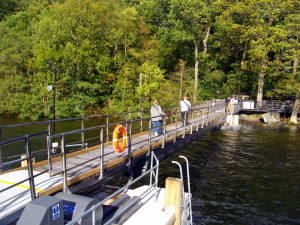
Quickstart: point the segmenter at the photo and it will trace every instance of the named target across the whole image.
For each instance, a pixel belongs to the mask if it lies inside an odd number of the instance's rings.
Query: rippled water
[[[256,123],[254,124],[244,124],[241,130],[237,131],[219,130],[208,133],[160,164],[160,186],[163,187],[165,178],[170,177],[179,177],[179,170],[177,165],[171,163],[171,160],[183,162],[178,156],[185,155],[190,161],[191,185],[194,224],[300,224],[300,126],[273,126]],[[127,181],[124,177],[115,184]],[[4,123],[0,120],[2,124],[9,124],[9,120]]]
[[[177,155],[185,155],[190,159],[191,189],[193,196],[193,216],[195,224],[300,224],[300,126],[273,126],[261,124],[244,124],[242,129],[238,131],[214,131],[200,138],[169,159],[161,163],[162,179],[169,176],[179,176],[179,171],[176,165],[169,161],[174,160],[180,161]]]

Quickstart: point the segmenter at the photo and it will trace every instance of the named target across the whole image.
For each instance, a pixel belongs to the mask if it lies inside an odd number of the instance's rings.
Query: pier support
[[[234,115],[230,114],[232,115],[227,115],[226,122],[227,125],[230,126],[238,126],[239,124],[239,115]]]
[[[169,178],[166,179],[165,186],[165,192],[166,190],[165,197],[165,211],[173,211],[176,218],[174,225],[180,225],[181,220],[181,216],[182,192],[182,188],[183,186],[182,181],[181,179],[169,177]]]

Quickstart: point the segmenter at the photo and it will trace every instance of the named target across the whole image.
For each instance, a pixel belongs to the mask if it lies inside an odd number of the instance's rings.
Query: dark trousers
[[[188,113],[189,115],[188,111],[184,112],[181,112],[182,120],[183,125],[186,126],[188,123]]]

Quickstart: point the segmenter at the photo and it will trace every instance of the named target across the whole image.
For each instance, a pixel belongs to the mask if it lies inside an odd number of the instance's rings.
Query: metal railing
[[[104,223],[104,225],[108,225],[111,224],[126,211],[138,202],[138,201],[149,193],[150,193],[154,190],[155,199],[156,199],[158,194],[157,191],[158,179],[159,165],[159,161],[153,152],[151,154],[151,165],[150,169],[137,178],[133,180],[126,185],[121,188],[117,191],[109,196],[86,211],[81,215],[75,218],[71,221],[66,224],[68,225],[72,225],[78,223],[76,222],[87,216],[92,216],[92,224],[95,225],[96,223],[96,212],[99,207],[102,207],[105,202],[115,197],[119,194],[127,190],[131,186],[143,178],[147,175],[150,174],[150,183],[148,188],[144,191],[133,201],[129,204],[127,205],[116,213],[115,212],[114,216]],[[153,178],[154,176],[154,180],[153,182]]]
[[[0,125],[0,141],[4,141],[5,131],[7,129],[19,127],[27,127],[32,126],[43,125],[47,125],[41,128],[41,131],[48,130],[49,135],[53,135],[53,127],[56,126],[56,127],[61,123],[79,121],[79,127],[77,128],[82,130],[86,128],[86,121],[93,119],[100,119],[100,125],[107,125],[111,123],[122,122],[126,122],[131,120],[134,116],[142,119],[144,117],[146,118],[150,116],[150,109],[142,110],[116,113],[88,116],[73,118],[53,120],[42,121],[27,123],[18,124],[4,125]],[[206,101],[208,102],[197,104],[192,107],[196,109],[202,107],[213,106],[217,100],[213,101]],[[180,112],[179,107],[173,107],[169,108],[161,108],[168,113]],[[85,136],[82,132],[81,141],[83,147],[85,143]],[[141,133],[144,125],[141,120],[140,128]],[[109,133],[106,129],[106,138],[109,138]],[[70,130],[59,131],[55,133],[60,133],[69,131]],[[67,126],[62,125],[65,127]],[[171,120],[172,123],[172,117]]]
[[[24,136],[29,133],[36,133],[41,131],[48,130],[48,135],[53,135],[54,129],[57,133],[61,133],[77,129],[83,130],[86,128],[95,126],[90,123],[95,120],[99,122],[99,125],[106,125],[106,129],[103,132],[103,137],[105,141],[109,141],[111,136],[109,128],[109,124],[113,123],[130,121],[132,117],[136,117],[141,119],[140,123],[135,125],[135,129],[139,129],[140,132],[143,132],[145,127],[147,127],[147,123],[144,122],[143,118],[148,118],[150,115],[150,110],[141,110],[137,111],[125,112],[118,113],[106,114],[73,118],[55,120],[41,121],[28,123],[18,124],[4,125],[0,125],[0,142],[17,138],[20,136]],[[94,145],[94,141],[98,142],[98,136],[93,134],[88,134],[85,132],[81,132],[81,136],[72,142],[68,143],[67,147],[76,146],[80,149],[90,146]],[[216,102],[216,100],[195,105],[194,108],[210,106],[214,105]],[[164,111],[168,113],[175,113],[180,111],[178,107],[172,107],[170,108],[163,108]],[[5,160],[3,157],[3,153],[4,149],[0,146],[0,166]],[[172,123],[174,119],[172,116],[169,121]],[[126,128],[128,128],[129,123],[126,123]],[[40,151],[44,151],[41,148]]]
[[[290,100],[283,101],[277,100],[262,100],[259,105],[257,101],[242,100],[244,101],[240,101],[236,104],[235,105],[235,112],[242,111],[240,110],[247,111],[268,111],[272,112],[273,111],[285,113],[291,113],[293,109],[293,107],[294,101]],[[300,108],[299,107],[298,112],[300,112]]]
[[[2,170],[8,167],[10,168],[12,165],[16,165],[19,167],[20,163],[26,161],[27,163],[28,178],[22,180],[6,188],[0,190],[0,193],[2,193],[27,181],[28,181],[30,186],[31,198],[32,200],[36,198],[36,192],[34,179],[44,173],[48,172],[47,170],[45,171],[40,172],[34,175],[33,172],[33,159],[39,154],[34,154],[31,150],[30,143],[32,139],[38,137],[38,136],[48,134],[48,131],[43,131],[37,133],[28,135],[11,140],[0,142],[0,146],[4,146],[8,144],[16,143],[22,141],[24,141],[24,157],[7,162],[3,163],[0,165],[0,169]]]
[[[172,161],[172,163],[177,164],[179,167],[180,173],[180,177],[182,184],[182,205],[183,211],[182,215],[185,217],[180,219],[182,220],[180,221],[185,221],[184,224],[189,225],[193,225],[192,212],[191,192],[190,185],[190,178],[189,167],[189,163],[188,159],[184,156],[180,155],[179,158],[183,158],[184,159],[186,163],[186,169],[187,181],[188,193],[187,191],[188,198],[186,202],[186,198],[185,194],[186,194],[184,187],[184,180],[183,176],[182,167],[180,163],[176,161]]]
[[[0,165],[0,169],[3,170],[18,168],[21,162],[27,160],[28,162],[28,167],[29,178],[11,186],[10,188],[20,184],[30,179],[30,188],[32,192],[32,198],[36,197],[35,191],[34,178],[48,171],[50,176],[61,175],[63,176],[63,191],[68,193],[68,186],[67,181],[69,172],[78,166],[68,167],[67,162],[67,154],[86,148],[81,146],[78,148],[75,146],[70,146],[74,139],[70,137],[73,136],[80,138],[82,133],[93,132],[98,133],[98,141],[93,145],[99,145],[99,153],[95,157],[80,163],[82,165],[86,164],[87,165],[94,160],[99,160],[98,166],[100,169],[99,179],[104,178],[104,168],[105,160],[109,157],[113,159],[117,157],[114,153],[105,151],[106,147],[105,143],[108,141],[105,138],[104,133],[109,129],[109,135],[111,135],[115,126],[118,124],[122,124],[127,127],[128,143],[123,156],[127,156],[127,166],[131,166],[132,154],[132,150],[134,146],[139,145],[148,146],[147,156],[151,154],[152,144],[155,138],[162,140],[161,147],[164,148],[167,142],[176,142],[179,134],[185,137],[186,133],[191,133],[195,130],[198,131],[200,127],[203,128],[222,116],[225,116],[225,101],[220,101],[209,105],[194,109],[189,115],[189,120],[192,122],[187,126],[181,127],[181,112],[176,112],[170,113],[163,116],[162,135],[159,137],[153,137],[152,132],[153,127],[151,122],[151,118],[142,118],[134,120],[126,121],[122,123],[114,123],[93,127],[56,134],[49,135],[49,130],[25,136],[12,140],[0,142],[0,147],[4,147],[9,144],[15,143],[21,140],[26,140],[24,144],[24,149],[30,153],[26,152],[26,158],[20,159],[22,153],[18,153],[13,160],[7,160]],[[41,156],[41,161],[47,159],[48,161],[47,165],[48,169],[38,174],[33,176],[33,171],[31,158]],[[32,142],[32,138],[43,134],[48,137],[42,140],[46,149],[35,151],[33,155],[29,142]],[[133,135],[141,132],[138,124],[142,124],[141,123],[150,125],[146,128],[143,127],[142,132],[146,133],[143,140],[133,142]],[[61,156],[61,170],[55,173],[52,170],[53,159]],[[0,191],[3,192],[9,188]],[[53,143],[58,143],[53,146]],[[60,150],[59,153],[55,151]],[[172,140],[169,139],[173,136]]]
[[[64,178],[64,191],[67,192],[67,182],[68,172],[75,168],[68,168],[66,163],[67,159],[67,154],[78,150],[77,149],[67,148],[68,144],[67,139],[71,140],[73,135],[78,136],[83,132],[96,131],[99,135],[99,142],[95,144],[99,145],[99,154],[90,159],[81,162],[81,166],[87,164],[96,159],[100,159],[100,164],[99,166],[100,170],[99,179],[103,179],[104,164],[105,160],[116,158],[113,151],[105,151],[106,148],[104,136],[104,132],[108,127],[111,132],[111,136],[116,125],[120,124],[127,127],[128,134],[127,141],[128,139],[127,149],[122,156],[127,156],[127,166],[131,165],[131,157],[134,147],[140,145],[147,146],[148,148],[147,155],[150,155],[153,142],[155,138],[152,134],[153,127],[151,122],[151,118],[144,118],[120,123],[116,123],[94,127],[57,134],[52,135],[48,135],[47,139],[48,147],[48,167],[50,176],[61,174]],[[164,148],[169,137],[173,136],[173,142],[176,142],[178,135],[182,135],[183,139],[187,133],[191,133],[195,130],[199,131],[199,127],[203,128],[204,126],[214,122],[218,118],[225,114],[225,102],[221,102],[216,105],[195,109],[189,114],[191,123],[187,126],[182,127],[181,122],[178,118],[182,117],[180,112],[172,113],[163,116],[162,131],[162,135],[158,138],[162,140],[161,147]],[[147,133],[144,138],[137,142],[133,142],[132,136],[135,134],[140,133],[139,129],[133,130],[134,124],[139,124],[141,120],[148,122],[149,125],[147,129],[142,131]],[[52,167],[52,159],[60,156],[62,157],[62,171],[53,174]],[[60,153],[53,153],[53,148],[51,147],[55,142],[56,150],[60,149]],[[170,118],[174,119],[176,123],[172,123]]]

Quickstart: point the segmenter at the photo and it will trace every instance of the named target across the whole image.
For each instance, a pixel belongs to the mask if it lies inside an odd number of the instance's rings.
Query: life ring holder
[[[115,150],[115,152],[120,154],[121,153],[125,150],[127,142],[127,134],[126,129],[123,125],[119,124],[118,124],[114,130],[113,135],[113,146]],[[119,133],[123,134],[122,135],[122,143],[120,147],[119,143]]]

